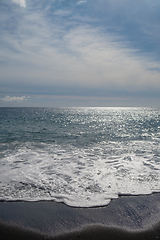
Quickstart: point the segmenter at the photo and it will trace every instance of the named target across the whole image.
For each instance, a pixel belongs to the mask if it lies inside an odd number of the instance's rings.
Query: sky
[[[119,0],[0,0],[0,107],[156,107],[160,107],[160,0]]]

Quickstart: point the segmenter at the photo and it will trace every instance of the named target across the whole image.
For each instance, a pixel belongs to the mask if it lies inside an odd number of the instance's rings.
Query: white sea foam
[[[54,200],[60,202],[64,202],[69,205],[74,206],[86,207],[91,206],[105,205],[109,203],[111,198],[117,198],[119,193],[124,194],[148,194],[154,191],[160,191],[160,181],[159,170],[160,172],[159,156],[155,156],[150,150],[153,146],[149,145],[144,146],[144,142],[134,142],[125,145],[113,142],[108,143],[104,142],[94,146],[83,149],[79,149],[69,145],[67,149],[55,144],[38,144],[38,146],[27,143],[22,146],[13,152],[5,155],[1,162],[0,175],[4,177],[0,184],[0,199],[13,200],[27,200],[31,201],[44,200]],[[144,155],[131,152],[137,145],[143,147],[146,152]],[[115,154],[110,155],[106,149],[114,149]],[[125,154],[125,149],[131,148],[129,152]]]

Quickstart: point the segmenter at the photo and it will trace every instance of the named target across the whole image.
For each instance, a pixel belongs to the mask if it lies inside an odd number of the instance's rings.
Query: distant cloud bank
[[[4,96],[6,97],[2,98],[3,101],[8,102],[16,102],[14,101],[19,102],[20,102],[28,100],[28,97],[22,96],[23,97],[11,96]]]

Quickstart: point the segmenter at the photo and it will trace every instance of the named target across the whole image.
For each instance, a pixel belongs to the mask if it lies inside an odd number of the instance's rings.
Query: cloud
[[[79,5],[87,2],[84,0],[83,2],[82,0],[77,3]]]
[[[7,102],[20,102],[28,100],[28,97],[23,96],[21,97],[13,96],[8,96],[10,95],[6,96],[0,100]]]
[[[26,7],[26,3],[25,0],[12,0],[12,2],[22,7]]]
[[[29,28],[33,36],[29,38],[25,35],[23,37],[23,44],[19,44],[12,39],[12,43],[17,51],[11,53],[5,50],[4,54],[11,62],[10,67],[10,71],[7,71],[8,66],[3,66],[1,69],[1,75],[3,79],[7,81],[12,74],[12,80],[20,85],[27,84],[31,86],[35,85],[42,86],[47,86],[54,89],[58,86],[90,87],[100,89],[120,89],[118,91],[143,89],[144,90],[151,88],[160,88],[159,77],[159,72],[155,69],[159,69],[160,65],[157,61],[150,61],[150,59],[138,56],[137,51],[129,48],[128,43],[114,35],[108,34],[107,33],[103,34],[98,29],[94,29],[90,26],[85,25],[70,29],[68,32],[59,32],[59,26],[53,25],[55,29],[51,31],[41,19],[37,23],[41,26],[41,30],[40,34],[36,24]],[[155,71],[150,71],[151,67]],[[62,33],[64,37],[60,37]]]
[[[159,11],[155,12],[155,6],[151,1],[137,0],[133,1],[123,0],[119,2],[115,0],[77,1],[73,1],[33,0],[28,0],[25,11],[18,7],[13,8],[13,4],[8,5],[4,4],[0,11],[1,29],[0,44],[1,58],[0,56],[1,88],[1,92],[3,96],[8,95],[2,101],[18,101],[18,97],[9,97],[12,96],[18,96],[34,94],[77,95],[81,96],[85,92],[87,96],[105,96],[121,93],[126,94],[135,93],[149,92],[160,91],[160,84],[159,37]],[[11,0],[22,7],[25,7],[25,1]],[[151,12],[148,3],[152,5],[152,11]],[[76,5],[81,3],[81,7]],[[22,102],[23,97],[19,97]]]

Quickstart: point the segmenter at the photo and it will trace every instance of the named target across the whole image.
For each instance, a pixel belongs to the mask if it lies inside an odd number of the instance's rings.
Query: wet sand
[[[109,206],[93,208],[75,208],[67,206],[63,203],[47,202],[0,202],[0,239],[5,240],[14,239],[12,240],[27,239],[60,239],[64,240],[79,239],[107,239],[111,240],[120,239],[142,239],[160,239],[160,193],[144,196],[122,196],[117,199],[112,200]]]

